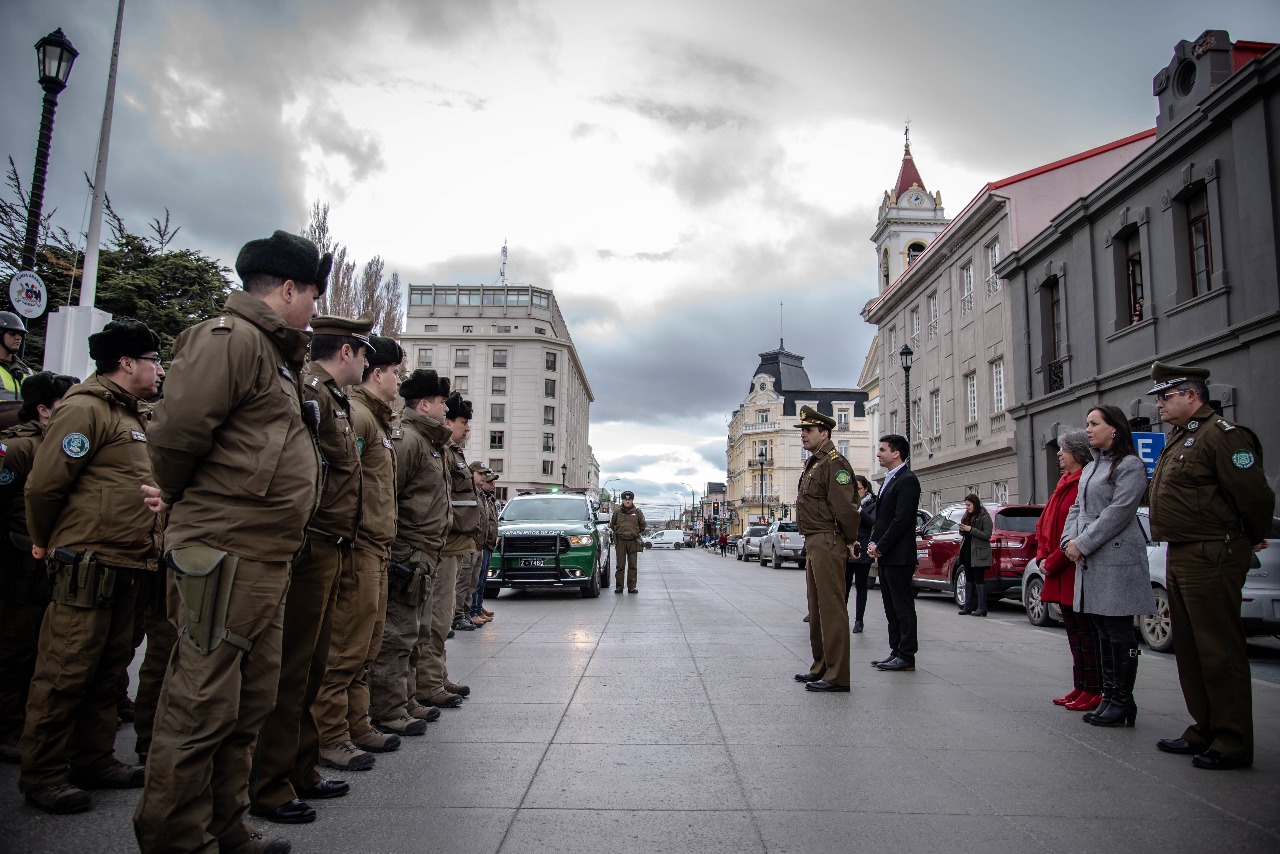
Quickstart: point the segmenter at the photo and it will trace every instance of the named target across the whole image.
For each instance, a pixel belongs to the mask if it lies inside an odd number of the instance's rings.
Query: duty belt
[[[353,541],[352,537],[339,536],[311,527],[306,527],[306,533],[309,538],[319,540],[336,545],[340,545]]]

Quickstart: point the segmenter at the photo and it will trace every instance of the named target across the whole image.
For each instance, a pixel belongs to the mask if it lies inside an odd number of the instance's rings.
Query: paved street
[[[809,695],[791,676],[809,665],[803,573],[686,550],[644,553],[638,596],[605,593],[593,602],[572,594],[503,592],[490,626],[449,642],[450,675],[472,687],[473,698],[368,772],[351,775],[352,795],[316,805],[320,817],[313,825],[269,828],[293,839],[296,852],[717,852],[972,851],[1127,852],[1280,851],[1280,698],[1274,642],[1256,645],[1264,674],[1253,681],[1258,750],[1255,769],[1215,774],[1154,750],[1156,738],[1180,734],[1186,717],[1171,656],[1144,655],[1137,690],[1137,729],[1094,729],[1048,701],[1069,688],[1070,657],[1062,630],[1031,628],[1019,607],[1001,604],[988,619],[958,618],[950,602],[934,595],[920,598],[921,650],[916,674],[882,674],[866,664],[886,651],[879,592],[871,591],[867,633],[855,637],[852,695]],[[17,768],[0,766],[0,849],[16,852],[127,852],[135,850],[129,823],[136,792],[97,793],[92,813],[56,819],[26,808],[16,790]],[[126,727],[119,738],[123,758],[134,739]]]

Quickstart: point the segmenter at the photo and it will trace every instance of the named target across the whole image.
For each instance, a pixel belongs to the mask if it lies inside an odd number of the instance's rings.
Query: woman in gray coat
[[[1148,487],[1145,466],[1137,454],[1127,419],[1119,408],[1108,405],[1090,410],[1085,428],[1095,458],[1082,471],[1077,498],[1067,516],[1062,537],[1063,551],[1076,566],[1074,609],[1089,615],[1098,633],[1101,650],[1103,702],[1096,711],[1084,715],[1085,720],[1096,726],[1134,726],[1137,711],[1133,693],[1140,653],[1132,617],[1155,612],[1155,603],[1150,582],[1145,540],[1135,513]]]

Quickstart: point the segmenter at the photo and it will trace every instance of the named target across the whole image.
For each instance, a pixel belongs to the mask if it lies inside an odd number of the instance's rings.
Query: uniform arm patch
[[[71,458],[76,459],[83,457],[90,451],[90,443],[88,437],[82,433],[74,432],[66,435],[61,442],[61,446],[64,452]]]
[[[841,485],[846,485],[850,483],[852,479],[850,473],[844,470],[837,471],[835,478],[836,482]]]
[[[1234,466],[1240,469],[1248,469],[1252,467],[1255,461],[1254,454],[1246,449],[1240,449],[1232,455],[1231,460]]]

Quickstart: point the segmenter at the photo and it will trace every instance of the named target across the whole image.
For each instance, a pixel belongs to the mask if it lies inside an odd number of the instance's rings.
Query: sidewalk
[[[604,593],[595,601],[564,593],[502,594],[489,627],[459,635],[447,646],[451,677],[472,687],[472,698],[369,771],[350,775],[351,796],[314,803],[320,818],[312,825],[263,827],[293,840],[295,852],[453,852],[457,854],[569,852],[938,852],[1040,851],[1069,853],[1280,851],[1280,685],[1255,678],[1256,765],[1250,770],[1217,773],[1193,769],[1188,758],[1157,753],[1155,740],[1179,735],[1187,721],[1171,656],[1143,655],[1136,692],[1139,712],[1135,729],[1098,729],[1048,702],[1069,688],[1070,656],[1062,630],[1032,628],[1016,605],[998,605],[987,619],[959,618],[949,600],[927,595],[920,598],[921,647],[916,673],[880,673],[867,664],[887,652],[879,591],[870,591],[865,633],[853,637],[853,693],[814,696],[791,678],[810,664],[802,571],[761,567],[696,549],[642,554],[639,595]],[[17,767],[0,765],[0,820],[11,852],[135,852],[130,823],[136,792],[94,792],[96,809],[80,816],[50,817],[26,807],[16,789]],[[132,731],[125,726],[118,741],[122,758],[131,759]]]

